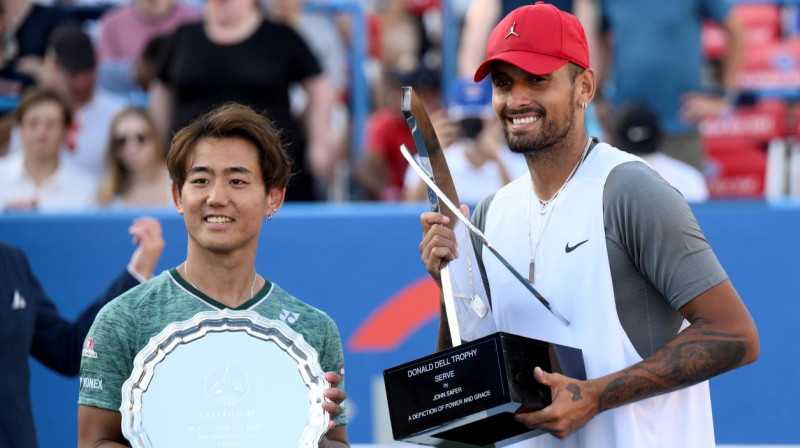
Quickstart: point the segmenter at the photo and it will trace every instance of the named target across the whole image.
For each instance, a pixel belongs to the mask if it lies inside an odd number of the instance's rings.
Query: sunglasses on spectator
[[[115,136],[112,141],[115,146],[120,148],[130,141],[134,142],[140,145],[144,144],[149,138],[147,134],[141,133],[136,134]]]

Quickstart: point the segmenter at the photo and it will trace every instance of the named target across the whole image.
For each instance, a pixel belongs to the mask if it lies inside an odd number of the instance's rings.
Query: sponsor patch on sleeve
[[[82,352],[82,357],[91,358],[99,358],[94,348],[94,338],[87,338],[85,341]]]

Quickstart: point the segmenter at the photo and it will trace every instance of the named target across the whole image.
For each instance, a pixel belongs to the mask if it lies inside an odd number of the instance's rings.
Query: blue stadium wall
[[[375,393],[383,369],[432,353],[436,331],[435,311],[437,303],[418,255],[420,206],[353,205],[288,205],[262,229],[257,270],[303,300],[326,311],[337,322],[345,348],[351,441],[360,444],[386,440],[379,423],[382,410]],[[695,206],[695,212],[709,240],[758,324],[761,340],[761,359],[755,364],[712,380],[711,385],[718,444],[799,444],[800,436],[796,428],[800,407],[800,386],[796,380],[800,369],[800,205],[753,202],[721,202]],[[65,316],[74,317],[125,266],[133,249],[126,230],[134,215],[126,213],[102,213],[85,215],[0,215],[0,238],[24,249],[44,287]],[[42,448],[74,446],[76,435],[76,407],[78,380],[55,375],[33,360],[31,388],[40,443]],[[158,271],[178,265],[185,258],[186,234],[182,219],[174,211],[150,212],[162,220],[167,245]]]

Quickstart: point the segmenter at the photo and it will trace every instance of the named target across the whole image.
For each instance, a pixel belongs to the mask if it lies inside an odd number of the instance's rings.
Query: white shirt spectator
[[[499,167],[495,161],[489,160],[480,166],[476,166],[469,162],[465,154],[466,147],[464,141],[457,141],[444,150],[444,152],[459,200],[462,204],[477,205],[480,200],[504,186]],[[523,155],[514,153],[505,147],[500,156],[512,180],[529,172]],[[415,189],[422,181],[409,166],[405,172],[404,189]]]
[[[701,172],[692,166],[686,163],[660,152],[655,152],[650,154],[640,155],[661,177],[677,189],[684,197],[687,202],[692,203],[704,202],[708,200],[709,194],[705,178]]]
[[[125,103],[112,94],[100,89],[96,89],[91,102],[75,113],[73,122],[68,131],[67,140],[73,142],[69,148],[65,147],[62,152],[65,157],[70,159],[77,165],[99,177],[105,172],[105,157],[113,118],[125,107]],[[21,153],[23,147],[17,124],[12,130],[9,148],[11,154]]]
[[[37,185],[24,168],[24,158],[23,153],[19,152],[0,159],[0,210],[5,209],[8,203],[36,200],[36,210],[48,212],[56,211],[74,211],[86,209],[97,205],[97,196],[98,180],[96,176],[85,170],[62,158],[56,171],[41,185]]]
[[[91,102],[76,112],[70,132],[76,132],[74,150],[70,151],[70,156],[75,163],[98,176],[102,175],[105,170],[105,160],[111,125],[114,117],[125,107],[125,103],[112,94],[100,89],[96,89]]]
[[[111,132],[111,123],[116,115],[125,107],[125,103],[113,95],[100,89],[96,89],[92,101],[76,113],[71,128],[76,128],[77,132],[75,136],[75,149],[70,154],[75,163],[99,176],[105,171],[106,148],[108,144],[109,133]]]

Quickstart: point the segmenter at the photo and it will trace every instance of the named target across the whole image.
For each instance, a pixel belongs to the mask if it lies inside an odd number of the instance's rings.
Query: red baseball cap
[[[475,82],[479,82],[489,74],[492,64],[496,61],[505,61],[533,74],[549,74],[570,61],[580,66],[588,69],[590,65],[587,40],[582,26],[576,17],[551,5],[540,1],[535,4],[517,8],[501,20],[491,33],[487,44],[486,59],[478,68],[474,76]]]

